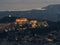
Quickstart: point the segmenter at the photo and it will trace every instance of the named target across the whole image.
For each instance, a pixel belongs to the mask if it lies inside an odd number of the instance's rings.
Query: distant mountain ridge
[[[40,20],[44,20],[55,21],[60,21],[60,4],[52,4],[54,5],[49,5],[46,7],[41,8],[46,10],[40,10],[34,9],[26,11],[0,11],[0,18],[2,18],[2,17],[10,15],[18,17],[25,17],[32,18]]]

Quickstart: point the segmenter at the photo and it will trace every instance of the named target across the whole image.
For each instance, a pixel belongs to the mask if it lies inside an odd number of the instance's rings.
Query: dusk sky
[[[0,0],[0,11],[3,10],[20,10],[33,9],[38,9],[46,6],[52,4],[60,4],[60,0]]]

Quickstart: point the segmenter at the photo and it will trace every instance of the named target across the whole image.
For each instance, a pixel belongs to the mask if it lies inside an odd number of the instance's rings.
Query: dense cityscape
[[[57,24],[55,22],[52,22],[51,23],[49,21],[45,21],[45,20],[30,19],[25,17],[13,17],[10,15],[3,18],[3,20],[2,19],[0,19],[0,42],[2,42],[2,45],[9,45],[10,44],[10,45],[45,45],[45,44],[48,45],[48,44],[51,44],[56,42],[60,42],[60,40],[59,40],[60,38],[59,38],[60,36],[59,35],[60,35],[60,32],[59,29],[57,28]],[[4,19],[5,21],[3,21]],[[14,18],[16,18],[14,19]],[[2,21],[2,22],[1,21]],[[52,23],[52,24],[51,24]],[[55,25],[56,25],[56,26]],[[53,28],[52,27],[53,27]]]
[[[60,45],[60,9],[59,11],[60,7],[60,4],[55,4],[57,5],[53,4],[55,5],[49,5],[46,7],[42,7],[46,9],[44,10],[39,10],[35,9],[24,11],[0,11],[0,45]]]

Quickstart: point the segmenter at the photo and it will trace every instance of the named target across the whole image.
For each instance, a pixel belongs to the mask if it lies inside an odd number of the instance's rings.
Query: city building
[[[21,24],[23,24],[28,22],[28,19],[26,18],[17,18],[16,21],[16,23]]]
[[[43,21],[42,24],[43,27],[48,27],[48,25],[47,21]]]
[[[31,20],[30,23],[32,27],[32,28],[36,28],[38,25],[37,26],[38,22],[37,20]]]

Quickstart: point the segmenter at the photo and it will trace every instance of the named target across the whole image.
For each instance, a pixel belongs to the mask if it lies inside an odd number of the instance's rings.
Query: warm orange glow
[[[20,23],[27,22],[29,20],[26,18],[19,18],[15,20],[17,21],[15,22]]]
[[[36,28],[38,26],[36,24],[32,24],[32,28]]]
[[[30,24],[35,24],[39,21],[35,20],[32,20],[31,19]]]
[[[37,26],[38,21],[36,20],[31,20],[30,23],[32,26],[32,28],[36,28]]]

